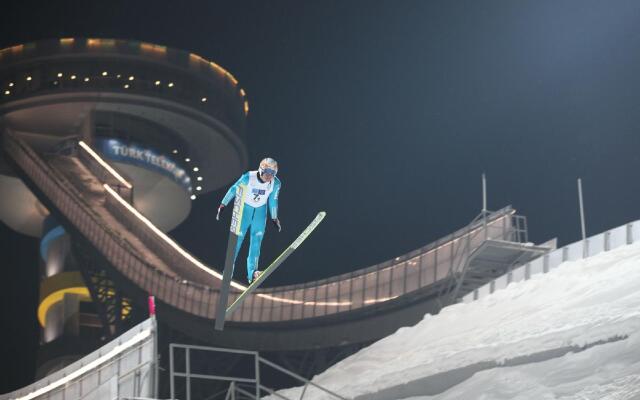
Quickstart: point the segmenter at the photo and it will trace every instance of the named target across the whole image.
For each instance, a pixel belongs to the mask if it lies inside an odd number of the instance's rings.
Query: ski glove
[[[220,204],[217,211],[216,220],[219,221],[220,217],[220,215],[223,211],[225,207],[223,204]]]
[[[279,233],[281,230],[281,226],[280,222],[278,218],[274,218],[276,219],[272,219],[272,221],[275,226],[278,230]]]

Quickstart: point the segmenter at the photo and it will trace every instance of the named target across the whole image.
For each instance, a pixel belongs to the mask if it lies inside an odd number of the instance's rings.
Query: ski
[[[225,318],[227,318],[243,303],[247,296],[256,290],[264,280],[280,266],[300,245],[316,228],[326,216],[326,212],[320,211],[314,219],[305,229],[292,244],[269,265],[247,288],[226,310]]]
[[[237,188],[234,203],[231,219],[230,230],[226,254],[221,287],[216,311],[215,326],[215,330],[224,330],[225,311],[227,307],[230,286],[234,269],[234,255],[241,227],[242,214],[244,207],[244,196],[245,186],[240,184]]]

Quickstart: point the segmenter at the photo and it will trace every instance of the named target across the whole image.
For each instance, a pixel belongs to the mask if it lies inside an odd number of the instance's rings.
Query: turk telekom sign
[[[106,158],[116,161],[131,164],[150,169],[155,170],[170,177],[190,191],[191,189],[191,179],[184,169],[179,167],[172,159],[153,150],[133,143],[124,143],[118,139],[102,138],[95,139],[96,146]]]

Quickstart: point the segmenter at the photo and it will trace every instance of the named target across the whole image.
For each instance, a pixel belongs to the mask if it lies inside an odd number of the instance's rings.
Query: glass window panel
[[[359,308],[363,306],[363,299],[365,294],[364,292],[365,276],[357,276],[359,277],[354,277],[352,281],[353,281],[351,291],[351,303],[352,301],[351,309]]]
[[[339,295],[338,300],[342,305],[339,306],[338,311],[346,311],[350,309],[350,305],[347,304],[351,302],[351,298],[352,294],[351,292],[352,288],[351,286],[353,283],[353,279],[346,279],[338,282],[339,288]]]
[[[258,321],[262,320],[260,319],[265,302],[265,301],[262,297],[257,295],[258,296],[255,296],[253,304],[251,306],[250,311],[250,315],[251,321]]]
[[[302,304],[295,304],[293,307],[293,318],[296,319],[301,319],[304,305]],[[301,288],[294,290],[294,300],[300,301],[304,301],[304,300],[303,296],[304,292],[302,288]]]
[[[447,243],[437,248],[437,260],[438,268],[439,268],[441,264],[450,264],[451,252],[453,246],[451,241]]]
[[[421,256],[421,261],[419,275],[419,286],[424,287],[429,285],[433,283],[435,279],[435,269],[436,257],[437,251],[433,250],[426,253]]]
[[[476,234],[474,234],[468,239],[464,239],[470,241],[469,245],[470,249],[474,249],[481,245],[484,241],[485,240],[482,231],[480,231]]]
[[[386,269],[379,271],[378,278],[378,284],[377,299],[387,299],[390,295],[391,273],[391,268],[386,268]]]
[[[394,268],[393,273],[393,278],[391,286],[391,296],[394,297],[403,295],[405,290],[405,282],[406,274],[408,266],[408,262],[403,262]]]
[[[421,259],[419,256],[415,257],[407,262],[407,267],[405,272],[406,278],[406,293],[417,290],[420,284],[419,279],[419,275],[421,263]]]
[[[326,305],[327,297],[327,292],[328,288],[326,284],[322,284],[318,286],[316,294],[316,301],[315,312],[314,316],[321,316],[326,315],[326,311],[327,307]]]
[[[273,303],[271,300],[265,298],[261,298],[260,303],[261,304],[254,309],[254,316],[253,320],[262,322],[269,321],[271,316],[271,312]]]
[[[331,282],[328,286],[327,302],[336,304],[327,306],[327,314],[333,314],[337,312],[338,308],[337,303],[339,303],[338,291],[339,287],[339,282]]]
[[[449,271],[451,267],[451,259],[449,258],[446,262],[438,263],[438,267],[436,273],[436,280],[440,280],[446,278],[448,275]]]
[[[365,296],[365,304],[368,300],[372,301],[376,299],[376,278],[377,272],[373,272],[368,274],[364,275],[365,280],[364,282],[365,288],[364,286]]]
[[[251,321],[253,305],[256,300],[256,296],[254,295],[250,295],[243,303],[240,307],[241,308],[235,312],[239,314],[240,319],[245,322],[247,322]],[[229,305],[231,304],[233,303],[229,303]]]
[[[304,296],[305,302],[303,310],[303,318],[308,318],[314,316],[316,296],[317,287],[308,287],[304,289]]]
[[[282,320],[290,320],[291,318],[292,311],[292,307],[290,303],[282,303]]]
[[[288,302],[283,302],[282,305],[282,320],[289,320],[292,318],[292,314],[293,310],[292,303]],[[279,292],[275,293],[276,296],[281,297],[285,299],[290,300],[293,298],[293,292],[289,291],[285,291],[283,292]]]
[[[282,319],[282,311],[283,307],[281,302],[272,301],[273,304],[271,316],[271,321],[281,321]]]
[[[339,286],[338,282],[332,282],[327,285],[327,298],[326,296],[327,301],[336,302],[338,301],[338,290]]]

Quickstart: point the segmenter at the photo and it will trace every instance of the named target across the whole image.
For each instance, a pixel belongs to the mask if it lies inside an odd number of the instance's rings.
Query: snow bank
[[[547,274],[536,275],[529,280],[511,284],[506,288],[475,302],[450,306],[436,316],[427,315],[415,326],[400,329],[394,334],[377,342],[335,365],[312,380],[318,384],[346,397],[362,396],[402,384],[415,382],[423,378],[481,363],[495,366],[516,358],[567,347],[584,347],[616,338],[616,342],[595,346],[578,353],[570,353],[555,359],[533,364],[489,369],[481,372],[437,396],[422,399],[487,398],[531,398],[542,399],[605,398],[607,393],[619,393],[624,398],[640,397],[638,381],[640,314],[640,244],[634,244],[579,261],[567,262]],[[309,387],[303,398],[311,400],[329,398],[327,394]],[[301,387],[278,392],[288,398],[299,398]]]

